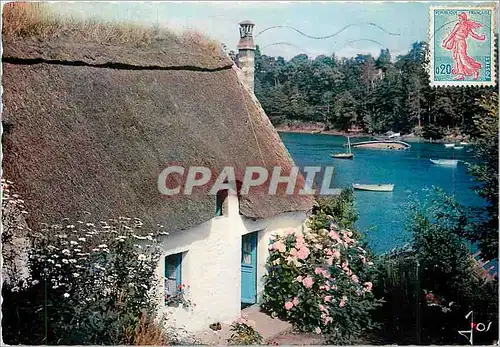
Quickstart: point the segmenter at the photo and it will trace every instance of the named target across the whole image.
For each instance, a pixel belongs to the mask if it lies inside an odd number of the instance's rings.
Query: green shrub
[[[255,322],[247,319],[242,316],[235,321],[231,325],[231,330],[232,334],[228,341],[228,345],[262,345],[264,341],[261,335],[255,329]]]
[[[287,229],[283,235],[277,235],[269,247],[270,255],[267,261],[268,273],[265,278],[265,283],[262,308],[274,316],[289,321],[298,329],[305,332],[321,333],[329,343],[343,344],[348,343],[364,331],[375,327],[370,315],[371,311],[380,305],[380,301],[375,298],[372,292],[372,263],[369,259],[369,254],[363,247],[352,230],[341,228],[336,222],[336,218],[324,212],[336,203],[323,199],[318,204],[313,215],[307,220],[302,230]]]

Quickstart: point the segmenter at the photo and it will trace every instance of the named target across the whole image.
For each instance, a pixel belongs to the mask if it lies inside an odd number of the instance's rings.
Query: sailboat
[[[454,159],[428,159],[434,164],[444,166],[456,167],[458,163],[458,160]]]
[[[340,159],[353,159],[353,155],[351,151],[350,137],[347,137],[348,141],[348,151],[345,153],[341,153],[331,154],[332,159],[333,158]]]
[[[453,167],[457,167],[459,160],[455,159],[455,151],[453,151],[453,159],[429,159],[433,164],[443,166]],[[455,150],[458,147],[454,147]],[[457,149],[462,149],[463,147],[459,148]]]

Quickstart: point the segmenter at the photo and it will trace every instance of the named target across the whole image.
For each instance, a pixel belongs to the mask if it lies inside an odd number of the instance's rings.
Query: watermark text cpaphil
[[[202,166],[193,166],[185,167],[181,165],[169,165],[158,175],[158,191],[164,196],[187,195],[194,194],[195,190],[204,192],[209,195],[216,195],[221,191],[226,191],[243,196],[255,193],[271,195],[336,195],[340,193],[340,189],[330,187],[334,171],[333,167],[308,166],[301,168],[295,166],[284,168],[277,166],[269,168],[258,166],[248,166],[243,169],[227,166],[217,170]]]

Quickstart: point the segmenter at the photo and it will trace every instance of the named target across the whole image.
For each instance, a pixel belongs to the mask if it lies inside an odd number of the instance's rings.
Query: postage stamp
[[[494,33],[496,9],[494,4],[479,4],[475,6],[461,6],[457,4],[457,6],[430,6],[429,30],[430,66],[430,78],[432,86],[490,86],[495,85],[495,38]]]

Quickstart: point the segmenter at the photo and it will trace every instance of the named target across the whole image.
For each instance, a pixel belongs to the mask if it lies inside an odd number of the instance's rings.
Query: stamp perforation
[[[428,38],[429,42],[428,71],[430,78],[430,85],[433,87],[450,87],[454,86],[467,87],[487,87],[496,85],[496,64],[497,60],[495,34],[496,27],[497,3],[478,3],[476,6],[469,3],[465,5],[458,4],[456,5],[435,5],[429,7],[429,17]],[[490,79],[486,81],[482,80],[460,80],[438,81],[435,80],[435,30],[435,10],[490,10],[491,12],[489,27],[490,47]]]

